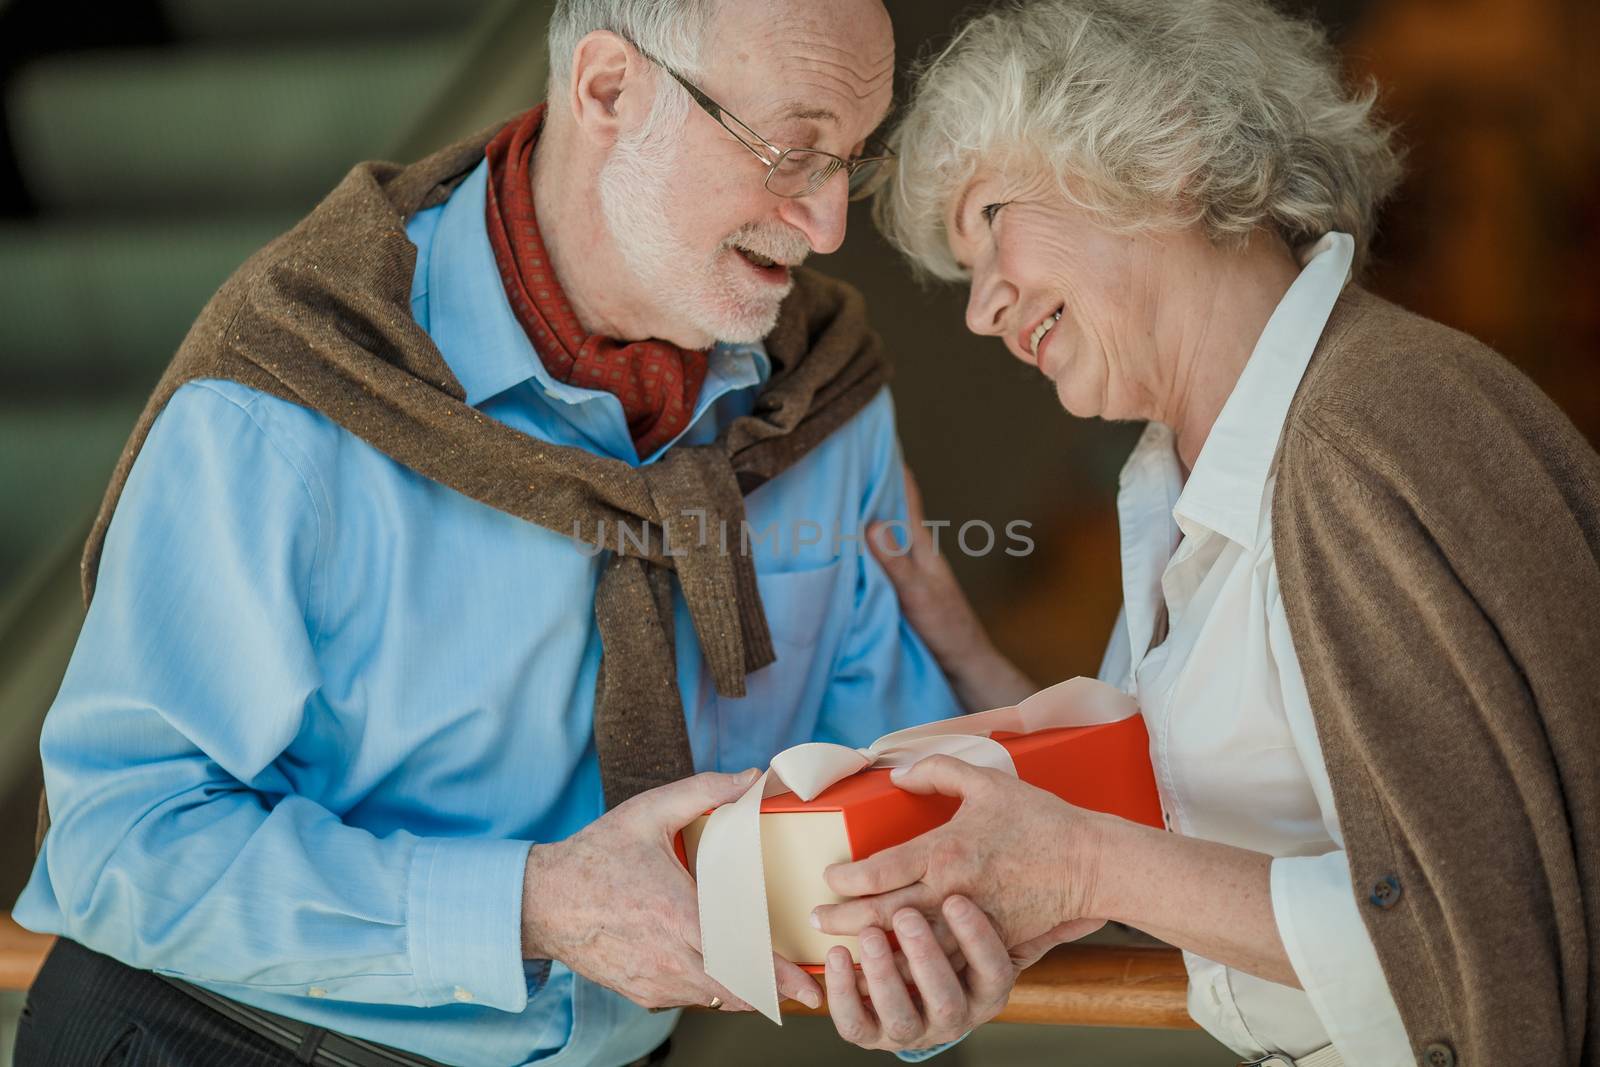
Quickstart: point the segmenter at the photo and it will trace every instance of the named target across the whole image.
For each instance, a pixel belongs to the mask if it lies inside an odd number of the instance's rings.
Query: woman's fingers
[[[893,784],[906,791],[921,794],[935,793],[964,799],[987,784],[988,776],[1002,773],[977,766],[947,755],[934,755],[922,759],[908,767],[898,767],[891,771],[890,777]]]
[[[883,930],[869,926],[860,935],[861,968],[867,982],[872,1008],[877,1017],[881,1036],[884,1042],[896,1048],[908,1048],[919,1039],[924,1029],[923,1021],[896,963],[894,952]]]
[[[876,926],[882,929],[890,928],[893,915],[901,908],[913,907],[927,915],[937,915],[941,898],[929,887],[920,882],[882,895],[868,896],[831,905],[820,905],[813,910],[813,925],[825,933],[845,936],[856,935],[866,926]]]
[[[863,1047],[873,1047],[879,1039],[879,1029],[877,1021],[868,1011],[857,988],[857,975],[848,950],[835,946],[829,950],[825,960],[824,982],[827,993],[829,1013],[841,1038],[850,1043]]]
[[[981,1020],[991,1017],[1006,1003],[1018,973],[1006,946],[987,916],[972,902],[963,896],[952,896],[944,902],[943,911],[967,960],[965,980],[968,992]]]
[[[860,897],[886,893],[913,885],[921,880],[926,870],[925,858],[927,845],[927,834],[908,842],[876,853],[861,861],[830,866],[823,873],[831,890],[843,896]]]
[[[962,984],[944,950],[939,944],[930,925],[921,913],[913,909],[903,909],[894,916],[893,927],[916,989],[920,995],[927,1026],[934,1033],[924,1036],[933,1044],[964,1032],[968,1013],[968,1000]]]

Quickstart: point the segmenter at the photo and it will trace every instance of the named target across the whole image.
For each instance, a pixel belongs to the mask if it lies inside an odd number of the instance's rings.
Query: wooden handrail
[[[1022,974],[999,1021],[1064,1025],[1134,1027],[1168,1029],[1198,1029],[1187,1010],[1188,975],[1180,951],[1169,947],[1087,944],[1060,945]]]
[[[1179,951],[1162,947],[1074,944],[1055,949],[1022,975],[998,1021],[1066,1025],[1186,1029],[1195,1027],[1186,1010],[1187,976]],[[31,985],[54,939],[22,929],[6,912],[0,912],[0,990],[25,990]],[[784,1011],[793,1014],[823,1014],[826,1008],[814,1012],[790,1001]]]
[[[1017,1023],[1169,1029],[1197,1029],[1187,1010],[1187,974],[1179,950],[1161,946],[1134,946],[1099,944],[1070,944],[1057,947],[1021,975],[997,1021]],[[825,1015],[827,1008],[809,1009],[791,1000],[783,1004],[784,1014]]]

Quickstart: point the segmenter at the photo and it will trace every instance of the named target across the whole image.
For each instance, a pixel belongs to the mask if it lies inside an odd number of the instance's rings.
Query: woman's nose
[[[966,312],[966,320],[969,330],[978,335],[998,335],[1002,333],[1002,326],[1007,310],[1014,300],[1015,290],[991,271],[978,266],[974,271],[969,291],[969,299]]]

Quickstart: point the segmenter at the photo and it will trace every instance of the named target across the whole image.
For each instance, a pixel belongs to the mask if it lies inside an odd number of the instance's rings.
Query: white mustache
[[[788,226],[764,227],[748,226],[742,228],[723,241],[724,248],[742,248],[756,253],[788,267],[800,266],[811,252],[809,241],[801,234]]]

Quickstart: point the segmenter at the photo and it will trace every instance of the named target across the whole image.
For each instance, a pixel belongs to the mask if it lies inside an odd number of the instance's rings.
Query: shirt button
[[[1373,884],[1369,898],[1370,903],[1379,908],[1387,909],[1395,905],[1402,896],[1401,883],[1396,875],[1386,875]]]
[[[326,995],[326,990],[321,987],[314,986],[309,988],[308,995],[314,998],[324,998]]]
[[[1423,1061],[1426,1067],[1454,1067],[1456,1060],[1452,1049],[1448,1044],[1441,1042],[1436,1042],[1428,1045],[1424,1051]]]
[[[453,996],[456,1001],[465,1003],[473,1000],[473,994],[464,988],[457,986],[453,992]]]

